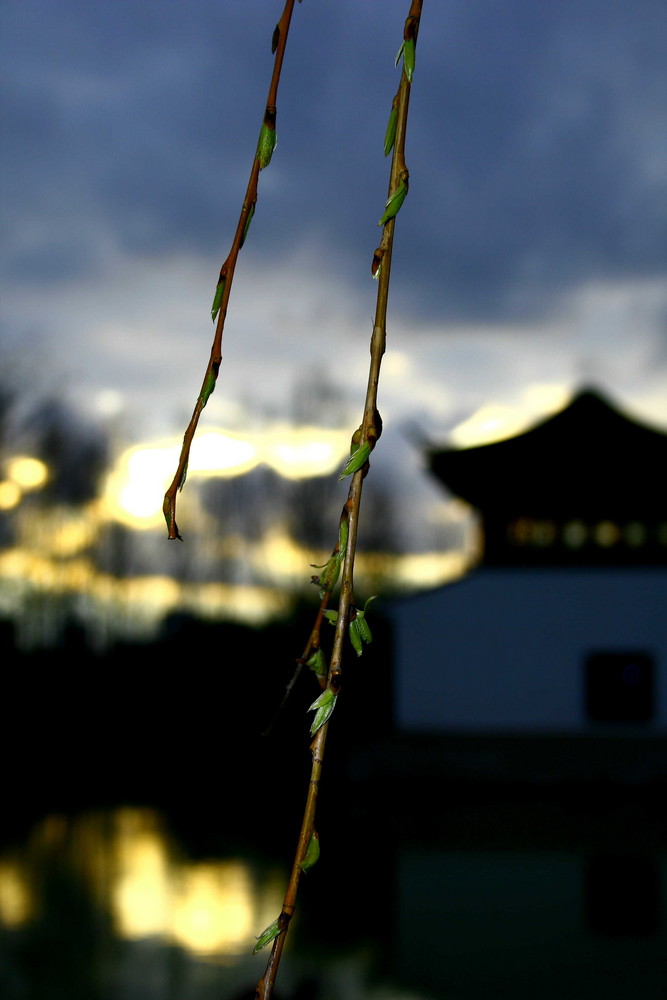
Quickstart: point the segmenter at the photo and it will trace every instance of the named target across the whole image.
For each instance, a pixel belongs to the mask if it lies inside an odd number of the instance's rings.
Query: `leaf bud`
[[[317,677],[326,677],[328,672],[325,655],[320,647],[307,659],[306,664],[310,670],[314,672]]]
[[[363,645],[357,618],[350,619],[348,630],[350,641],[358,657],[361,656],[363,652]]]
[[[226,276],[219,279],[215,292],[211,312],[212,321],[215,322],[222,302],[226,281]]]
[[[319,837],[316,831],[313,831],[306,851],[301,861],[298,866],[304,873],[314,866],[320,855]]]
[[[253,949],[253,954],[255,954],[276,938],[281,933],[280,918],[276,918],[270,925],[269,924],[257,939],[257,942]]]
[[[382,226],[397,215],[408,193],[409,181],[408,170],[401,171],[401,182],[395,191],[387,200],[385,206],[385,211],[378,223],[378,226]]]
[[[262,170],[270,163],[272,156],[277,144],[277,138],[275,126],[276,120],[276,113],[275,108],[271,109],[267,108],[260,132],[256,153],[256,157],[259,163],[259,169]]]
[[[339,481],[356,472],[367,462],[371,451],[371,447],[370,442],[366,441],[354,451],[346,463],[340,476]]]
[[[337,696],[331,690],[327,688],[321,694],[311,705],[308,710],[316,713],[312,724],[310,728],[310,733],[313,737],[317,732],[329,719],[335,707]]]
[[[397,114],[398,110],[397,105],[397,99],[394,98],[386,131],[384,145],[384,153],[385,157],[389,155],[394,144],[397,125]]]

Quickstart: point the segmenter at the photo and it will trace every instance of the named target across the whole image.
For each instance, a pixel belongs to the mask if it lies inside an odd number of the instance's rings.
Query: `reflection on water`
[[[16,859],[5,859],[0,864],[0,923],[6,928],[13,929],[22,927],[30,921],[34,914],[34,909],[27,874],[23,865]]]
[[[242,856],[194,860],[186,856],[156,810],[121,808],[69,817],[53,814],[36,825],[24,847],[0,856],[0,996],[6,1000],[244,1000],[253,996],[254,986],[264,970],[266,954],[252,955],[256,937],[279,913],[288,872],[276,866]],[[371,956],[366,946],[344,952],[331,948],[326,956],[295,950],[293,932],[288,941],[275,1000],[427,1000],[423,995],[385,986],[367,986]]]
[[[178,860],[176,851],[153,812],[124,809],[114,813],[111,849],[112,875],[109,885],[109,903],[116,933],[123,939],[137,940],[157,935],[204,959],[229,962],[251,949],[258,930],[273,919],[280,908],[284,881],[282,872],[263,873],[261,878],[246,860],[234,859],[199,862]]]
[[[403,944],[399,961],[403,975],[425,986],[445,988],[445,997],[476,998],[538,997],[542,1000],[560,1000],[564,997],[591,1000],[662,1000],[667,994],[667,950],[656,902],[667,886],[667,865],[659,865],[656,858],[637,856],[592,856],[570,851],[411,851],[403,852],[399,866],[399,936]],[[590,876],[591,870],[603,868],[605,877],[597,883]],[[439,965],[431,959],[437,953]]]
[[[74,818],[52,815],[35,828],[23,854],[6,855],[0,862],[0,919],[5,928],[16,929],[28,927],[38,921],[53,900],[46,898],[60,876],[86,889],[92,906],[109,922],[112,934],[122,940],[138,940],[158,936],[206,959],[229,961],[253,948],[255,935],[280,909],[284,884],[284,871],[273,869],[265,871],[243,859],[192,861],[182,856],[157,813],[148,809],[121,808],[113,811],[87,814]]]
[[[260,963],[251,954],[256,935],[279,913],[286,873],[239,858],[198,861],[185,857],[154,810],[124,808],[74,817],[50,816],[36,826],[23,850],[6,853],[0,860],[0,922],[2,926],[2,958],[0,962],[0,994],[7,1000],[30,998],[100,997],[127,1000],[133,996],[181,997],[177,983],[209,981],[197,968],[203,962],[228,968],[216,981],[220,997],[253,983]],[[182,996],[210,995],[200,991]],[[152,986],[162,983],[163,991]]]
[[[667,867],[660,850],[605,850],[583,846],[497,848],[487,836],[471,850],[433,836],[406,839],[390,823],[382,857],[365,856],[361,866],[340,854],[308,882],[289,944],[275,1000],[534,1000],[626,1000],[665,1000],[667,985],[664,900],[667,896]],[[8,849],[0,857],[0,996],[5,1000],[248,1000],[264,968],[265,955],[252,956],[255,938],[279,913],[287,872],[251,856],[189,857],[155,809],[125,807],[74,816],[51,815],[36,825],[23,847]],[[334,937],[342,924],[352,932],[347,939]],[[379,885],[391,886],[383,898]]]

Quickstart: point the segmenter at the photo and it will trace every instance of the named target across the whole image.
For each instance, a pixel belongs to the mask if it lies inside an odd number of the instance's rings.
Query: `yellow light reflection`
[[[186,950],[199,959],[231,963],[251,951],[257,934],[279,913],[286,875],[282,870],[261,871],[242,859],[209,860],[200,862],[184,861],[158,813],[150,809],[128,807],[109,811],[97,811],[72,818],[51,814],[32,830],[24,857],[9,855],[0,858],[0,928],[18,929],[29,923],[49,905],[49,872],[57,871],[60,885],[64,876],[78,886],[84,886],[95,906],[110,913],[117,936],[131,942],[156,937]]]
[[[171,898],[170,889],[170,873],[166,841],[154,815],[148,811],[127,809],[118,811],[114,850],[116,873],[111,890],[111,908],[119,934],[125,938],[134,939],[155,935],[164,934],[168,931]]]
[[[184,867],[180,874],[176,892],[171,934],[175,942],[202,956],[219,954],[228,955],[245,951],[253,940],[254,921],[253,890],[247,865],[239,861],[225,861],[194,864]]]
[[[28,456],[15,456],[6,462],[6,469],[8,478],[18,485],[24,491],[38,489],[44,486],[48,479],[48,468],[45,463],[38,459]]]
[[[28,923],[33,914],[33,903],[26,876],[18,863],[3,859],[0,863],[0,923],[11,929],[16,929]]]
[[[255,936],[262,928],[259,912],[266,907],[266,891],[260,895],[248,863],[236,859],[200,862],[183,862],[176,858],[175,851],[155,813],[149,810],[123,809],[115,813],[113,844],[114,870],[111,880],[111,906],[118,934],[132,940],[159,935],[201,957],[216,959],[230,958],[250,950]],[[269,887],[273,909],[279,909],[281,896],[275,889],[275,879]]]

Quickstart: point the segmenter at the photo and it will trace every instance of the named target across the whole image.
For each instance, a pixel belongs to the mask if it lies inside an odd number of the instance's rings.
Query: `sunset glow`
[[[244,475],[263,462],[285,478],[298,479],[330,474],[341,464],[349,449],[349,431],[310,427],[290,427],[282,425],[269,428],[263,432],[239,434],[216,429],[204,432],[194,440],[187,471],[188,482],[198,478],[228,478]],[[181,440],[174,439],[162,443],[138,445],[126,450],[119,455],[107,477],[104,492],[104,508],[106,516],[136,529],[149,529],[163,524],[162,506],[164,494],[175,473],[181,447]]]

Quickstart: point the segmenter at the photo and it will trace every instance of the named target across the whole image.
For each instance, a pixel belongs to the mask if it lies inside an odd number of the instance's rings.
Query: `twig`
[[[181,538],[176,521],[176,499],[185,482],[191,446],[201,413],[215,387],[222,358],[222,338],[229,300],[239,252],[244,243],[256,206],[259,171],[269,164],[276,142],[276,110],[278,88],[291,19],[295,0],[286,0],[282,15],[273,33],[272,50],[275,54],[274,64],[262,126],[238,223],[230,251],[221,269],[215,293],[212,314],[216,327],[208,364],[190,422],[185,432],[178,464],[174,477],[164,497],[163,510],[170,540]]]
[[[279,705],[271,721],[261,735],[265,737],[269,736],[277,722],[303,669],[312,653],[320,648],[320,635],[322,620],[330,598],[331,589],[327,589],[324,593],[316,616],[314,624],[302,655],[296,661],[296,666],[288,683]],[[326,687],[326,677],[319,677],[321,688]]]

